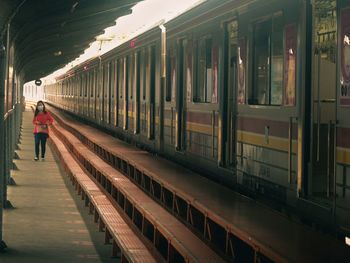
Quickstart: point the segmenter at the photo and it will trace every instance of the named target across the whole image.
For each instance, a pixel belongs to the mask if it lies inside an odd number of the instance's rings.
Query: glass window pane
[[[119,59],[118,76],[119,76],[118,79],[118,84],[119,82],[118,86],[119,90],[118,93],[121,100],[123,97],[123,89],[124,73],[124,68],[123,59]]]
[[[202,38],[199,42],[197,62],[197,84],[194,91],[193,98],[194,102],[211,102],[213,94],[213,78],[212,45],[212,39],[206,38]]]
[[[147,56],[147,54],[145,50],[143,50],[141,54],[142,54],[142,60],[141,58],[142,63],[141,67],[142,75],[141,82],[142,80],[142,100],[145,101],[146,99],[146,87],[147,83],[146,74],[147,70],[146,72]]]
[[[192,92],[193,86],[193,64],[192,66],[193,60],[193,45],[192,41],[189,41],[186,47],[186,81],[187,89],[186,87],[187,93],[187,101],[191,101]]]
[[[90,73],[91,77],[91,81],[90,86],[91,84],[90,93],[90,97],[93,97],[94,88],[95,76],[95,71],[91,71]]]
[[[253,104],[269,104],[269,96],[270,98],[269,89],[269,69],[270,39],[270,35],[271,21],[266,21],[256,25],[254,32],[254,76],[255,76],[253,93]]]
[[[199,50],[198,71],[199,69],[198,76],[198,84],[196,98],[196,102],[203,102],[204,100],[205,92],[205,88],[206,78],[205,80],[206,74],[206,50],[205,43],[202,39],[200,42]]]
[[[271,105],[282,105],[282,99],[283,77],[283,25],[282,16],[278,16],[273,19],[272,43],[271,69]]]
[[[244,104],[245,102],[246,82],[246,40],[247,39],[243,38],[239,40],[238,57],[239,55],[238,72],[238,93],[237,100],[238,104]]]
[[[213,84],[212,86],[213,82],[212,75],[213,77],[212,66],[212,41],[211,39],[207,39],[206,42],[206,86],[205,91],[206,97],[205,102],[211,102],[212,96]]]
[[[284,52],[285,56],[284,61],[284,87],[285,91],[284,104],[290,106],[295,106],[296,81],[296,57],[297,49],[296,51],[297,43],[296,45],[297,35],[297,30],[295,24],[285,26],[285,48]]]
[[[166,94],[166,101],[170,101],[175,100],[176,82],[176,65],[177,67],[176,59],[176,55],[174,49],[175,48],[171,48],[168,54],[168,80]]]

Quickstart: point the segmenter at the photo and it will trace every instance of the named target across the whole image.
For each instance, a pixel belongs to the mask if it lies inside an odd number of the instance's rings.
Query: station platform
[[[8,187],[8,198],[14,207],[14,209],[5,210],[4,217],[4,240],[7,244],[8,248],[5,253],[0,254],[0,263],[39,263],[72,262],[76,263],[83,262],[101,262],[105,263],[114,262],[120,262],[117,258],[111,259],[111,246],[104,245],[104,236],[98,229],[87,209],[76,193],[56,161],[48,145],[45,161],[34,162],[34,144],[32,119],[34,114],[28,107],[23,114],[23,121],[20,144],[17,152],[19,159],[13,160],[17,169],[12,171],[12,176],[17,185]]]

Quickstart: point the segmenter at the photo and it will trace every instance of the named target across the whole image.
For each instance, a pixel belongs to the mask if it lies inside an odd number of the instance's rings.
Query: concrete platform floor
[[[119,259],[111,259],[111,245],[104,245],[104,233],[99,233],[97,226],[93,221],[92,216],[88,214],[88,210],[74,190],[69,181],[59,168],[50,149],[48,147],[45,161],[34,162],[34,149],[33,126],[31,122],[33,114],[28,108],[23,117],[23,123],[20,148],[17,152],[19,159],[14,161],[18,169],[11,172],[18,186],[8,186],[8,198],[15,208],[6,210],[4,214],[4,240],[7,244],[8,248],[5,253],[0,254],[0,263],[53,263],[84,262],[89,263],[101,262],[105,263],[114,262],[119,262]]]

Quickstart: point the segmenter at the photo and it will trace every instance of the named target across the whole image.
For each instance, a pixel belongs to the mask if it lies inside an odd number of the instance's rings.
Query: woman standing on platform
[[[34,160],[37,161],[39,160],[39,144],[41,144],[41,157],[43,161],[45,159],[46,143],[47,139],[49,136],[49,125],[53,124],[53,119],[51,115],[48,111],[46,111],[45,105],[42,101],[38,101],[36,107],[34,117],[32,123],[33,121],[34,126],[35,148],[35,156]]]

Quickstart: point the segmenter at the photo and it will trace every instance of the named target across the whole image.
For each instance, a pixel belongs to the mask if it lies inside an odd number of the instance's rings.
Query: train
[[[93,125],[129,142],[180,163],[219,183],[262,201],[266,200],[276,208],[286,213],[295,215],[304,222],[325,226],[343,237],[350,236],[350,2],[345,0],[235,0],[209,0],[170,21],[156,26],[101,56],[83,63],[59,77],[55,83],[44,87],[45,101]]]

